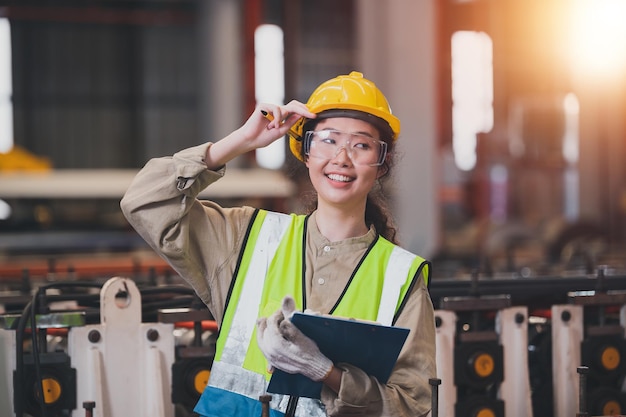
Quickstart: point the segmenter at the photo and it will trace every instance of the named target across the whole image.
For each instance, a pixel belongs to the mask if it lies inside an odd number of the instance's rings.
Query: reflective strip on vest
[[[385,273],[385,279],[380,302],[380,306],[376,322],[389,326],[392,324],[393,319],[402,287],[406,283],[407,275],[416,257],[415,255],[397,246],[393,250],[389,259]]]
[[[249,343],[256,324],[258,310],[260,302],[260,294],[262,293],[268,267],[292,219],[290,216],[272,212],[268,212],[261,228],[253,253],[248,271],[248,275],[244,281],[242,290],[222,354],[220,361],[234,365],[242,366]],[[241,300],[246,300],[242,304]]]

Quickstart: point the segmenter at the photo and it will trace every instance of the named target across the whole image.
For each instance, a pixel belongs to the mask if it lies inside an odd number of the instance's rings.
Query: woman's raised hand
[[[305,104],[294,100],[287,104],[282,106],[264,103],[258,105],[248,119],[241,127],[222,139],[209,146],[205,158],[205,163],[209,169],[216,169],[223,166],[229,161],[238,156],[253,150],[267,146],[286,134],[300,118],[316,118],[315,114],[310,112]]]
[[[251,150],[267,146],[287,134],[293,125],[302,117],[309,118],[316,118],[315,114],[310,112],[304,103],[294,100],[286,104],[281,106],[265,103],[260,103],[252,114],[240,129],[237,130],[246,138],[247,144]]]

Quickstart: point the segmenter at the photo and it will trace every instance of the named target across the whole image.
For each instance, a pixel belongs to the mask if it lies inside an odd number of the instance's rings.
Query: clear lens
[[[347,133],[335,130],[322,130],[320,131],[309,131],[305,133],[304,153],[311,157],[330,160],[337,156],[341,150],[345,151],[355,165],[380,166],[384,161],[387,150],[387,144],[383,142],[362,134],[357,134]]]

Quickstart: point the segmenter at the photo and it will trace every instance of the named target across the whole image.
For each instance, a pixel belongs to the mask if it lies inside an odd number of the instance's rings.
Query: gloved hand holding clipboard
[[[398,327],[386,326],[375,323],[323,315],[311,315],[297,312],[292,315],[291,321],[307,336],[316,342],[320,351],[336,364],[347,363],[357,367],[377,378],[379,382],[386,383],[391,373],[404,343],[409,333],[409,329]],[[276,369],[271,378],[267,392],[319,399],[322,387],[322,382],[316,382],[300,374],[290,374]]]

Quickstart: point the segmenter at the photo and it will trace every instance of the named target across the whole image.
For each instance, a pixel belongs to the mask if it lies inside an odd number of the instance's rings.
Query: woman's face
[[[364,210],[365,203],[367,196],[379,175],[379,167],[366,165],[354,164],[347,151],[339,147],[338,153],[330,159],[311,156],[307,158],[306,163],[311,181],[318,195],[318,205],[326,204],[347,209],[359,208]],[[315,131],[330,130],[342,132],[340,136],[344,140],[352,140],[350,134],[362,135],[380,141],[378,130],[371,124],[360,119],[347,118],[331,118],[322,120],[315,126]]]

